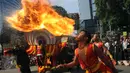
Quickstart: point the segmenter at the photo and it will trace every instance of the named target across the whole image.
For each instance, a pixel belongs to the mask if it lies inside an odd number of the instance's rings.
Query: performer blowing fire
[[[79,48],[75,49],[75,56],[73,61],[67,64],[62,64],[57,66],[57,68],[64,67],[72,67],[78,64],[79,63],[82,69],[87,71],[85,72],[87,73],[95,73],[99,72],[104,73],[117,73],[117,71],[115,67],[107,60],[106,59],[105,55],[104,54],[101,50],[102,49],[98,49],[98,47],[91,43],[90,44],[91,39],[91,35],[85,30],[82,30],[76,38],[76,39],[78,42],[78,47]],[[98,56],[102,61],[102,62],[98,60]],[[104,63],[104,64],[102,63],[103,61]]]

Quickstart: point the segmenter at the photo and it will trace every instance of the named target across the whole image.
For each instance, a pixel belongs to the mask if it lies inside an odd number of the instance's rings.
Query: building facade
[[[95,17],[95,9],[94,0],[78,0],[79,2],[79,8],[80,22],[80,27],[81,29],[85,29],[92,33],[96,32],[98,29],[97,28],[98,26],[96,22],[97,22],[94,17]]]

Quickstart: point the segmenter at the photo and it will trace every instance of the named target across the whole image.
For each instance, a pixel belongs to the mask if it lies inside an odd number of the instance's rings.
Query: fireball
[[[73,32],[74,28],[75,27],[73,27],[75,23],[74,20],[73,20],[69,18],[60,16],[52,7],[48,1],[46,0],[23,0],[21,1],[22,5],[22,9],[21,10],[17,10],[12,16],[6,18],[7,21],[11,26],[12,27],[20,31],[25,32],[30,32],[36,30],[40,30],[45,29],[47,30],[51,33],[56,36],[65,35],[69,35]]]

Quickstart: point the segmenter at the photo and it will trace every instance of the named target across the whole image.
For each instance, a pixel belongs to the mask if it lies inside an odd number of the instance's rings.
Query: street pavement
[[[130,73],[130,66],[116,66],[116,68],[117,68],[119,73]],[[11,69],[7,70],[0,70],[0,73],[21,73],[17,70],[19,69]],[[31,69],[32,73],[37,73],[37,68],[38,67],[35,66],[31,67]],[[77,71],[78,70],[75,70],[71,72],[62,72],[65,73],[85,73],[81,70]]]

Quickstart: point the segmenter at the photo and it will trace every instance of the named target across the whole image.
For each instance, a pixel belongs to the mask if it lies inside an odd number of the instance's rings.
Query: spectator
[[[123,54],[123,60],[127,60],[128,59],[127,52],[128,40],[126,36],[123,37],[122,45],[123,51],[122,50]]]
[[[15,55],[17,60],[16,59],[17,63],[17,64],[20,69],[21,73],[31,73],[29,65],[30,65],[30,60],[27,53],[26,54],[26,49],[30,47],[29,46],[28,44],[23,44],[25,45],[16,45],[16,48],[11,50],[7,51],[7,53]]]
[[[109,51],[110,49],[110,43],[108,42],[110,42],[108,38],[106,38],[104,44],[107,48]]]

